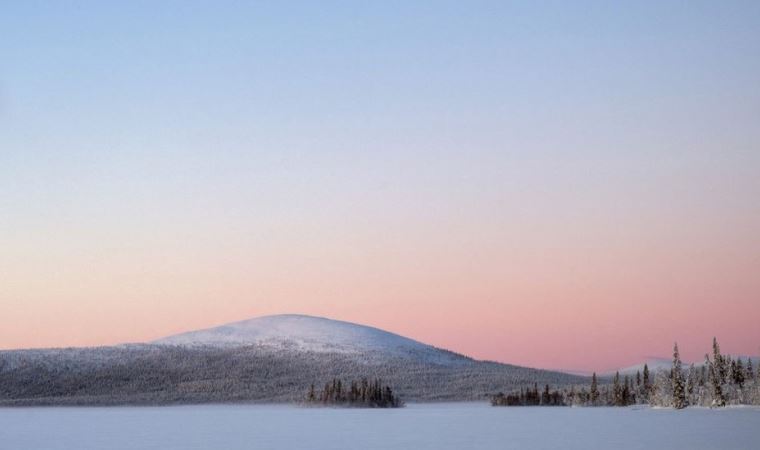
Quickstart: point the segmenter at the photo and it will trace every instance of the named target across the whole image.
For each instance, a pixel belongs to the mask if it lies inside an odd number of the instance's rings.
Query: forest
[[[647,405],[680,409],[690,406],[719,407],[730,405],[760,405],[760,367],[754,368],[751,359],[734,358],[721,354],[717,339],[713,339],[712,354],[706,354],[704,363],[698,366],[691,364],[687,369],[683,366],[677,344],[674,345],[672,366],[670,370],[662,370],[652,374],[646,363],[641,371],[632,376],[615,374],[611,381],[601,382],[596,373],[592,374],[590,385],[574,385],[560,389],[550,390],[548,383],[540,393],[537,384],[507,394],[499,393],[491,397],[491,405],[496,406],[616,406]]]
[[[440,401],[483,400],[499,390],[510,390],[534,382],[563,386],[584,383],[587,377],[484,361],[476,361],[467,357],[447,358],[445,364],[412,355],[408,357],[389,356],[381,352],[355,353],[313,353],[256,345],[226,348],[194,347],[138,344],[110,347],[0,351],[0,406],[63,405],[151,405],[242,402],[300,402],[314,381],[338,379],[359,380],[368,374],[380,378],[406,401]]]

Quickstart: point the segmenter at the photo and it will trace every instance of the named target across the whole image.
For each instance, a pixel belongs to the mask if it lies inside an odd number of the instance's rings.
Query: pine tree
[[[596,407],[599,396],[599,394],[597,378],[595,371],[592,375],[592,378],[590,392],[590,397],[591,405]]]
[[[677,342],[674,346],[673,355],[672,380],[673,392],[673,407],[676,409],[683,409],[688,405],[686,397],[682,369],[682,364],[680,358]]]

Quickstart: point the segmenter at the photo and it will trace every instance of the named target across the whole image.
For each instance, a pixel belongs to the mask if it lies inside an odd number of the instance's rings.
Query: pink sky
[[[410,212],[405,217],[366,222],[358,215],[335,227],[321,222],[263,229],[262,235],[226,222],[226,232],[192,220],[166,231],[149,228],[158,215],[136,218],[130,232],[118,233],[109,227],[46,226],[17,233],[5,250],[5,275],[0,292],[0,344],[2,348],[100,345],[149,340],[178,332],[269,314],[303,313],[368,324],[475,357],[537,367],[601,371],[634,364],[650,354],[668,356],[676,339],[686,360],[700,360],[716,335],[725,351],[737,354],[760,354],[758,239],[741,223],[716,219],[683,229],[662,214],[659,221],[645,216],[593,217],[587,214],[568,215],[560,228],[532,216],[522,224],[518,215],[503,223],[497,220],[471,222],[466,214],[439,221],[433,229],[426,229],[428,217]]]

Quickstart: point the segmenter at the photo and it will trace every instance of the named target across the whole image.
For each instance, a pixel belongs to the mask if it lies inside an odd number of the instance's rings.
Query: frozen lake
[[[215,405],[166,407],[63,408],[0,408],[0,448],[7,450],[24,449],[98,450],[117,449],[205,450],[270,449],[573,449],[657,449],[722,450],[760,448],[760,408],[669,410],[598,408],[494,408],[484,403],[450,403],[446,404],[413,404],[398,410],[380,410],[301,408],[292,406],[244,405]]]

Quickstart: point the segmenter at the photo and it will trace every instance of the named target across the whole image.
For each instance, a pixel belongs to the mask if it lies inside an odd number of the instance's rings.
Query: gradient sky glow
[[[726,352],[760,354],[760,2],[564,2],[335,2],[34,2],[16,1],[0,5],[0,348],[95,345],[144,340],[265,314],[304,313],[369,324],[473,356],[531,366],[599,371],[633,364],[650,355],[668,355],[676,339],[687,361],[702,358],[715,334]]]

